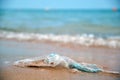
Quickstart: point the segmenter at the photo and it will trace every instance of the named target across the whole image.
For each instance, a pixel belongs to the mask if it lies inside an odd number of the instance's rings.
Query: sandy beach
[[[44,56],[49,54],[52,52],[54,52],[64,56],[67,56],[79,62],[93,63],[103,67],[105,69],[115,71],[119,71],[120,73],[120,68],[119,70],[120,65],[119,60],[120,62],[120,50],[116,48],[98,47],[86,47],[75,44],[64,44],[55,42],[43,41],[36,42],[34,41],[25,41],[7,40],[1,39],[0,42],[0,59],[2,65],[0,65],[0,75],[1,80],[120,80],[120,75],[116,75],[101,73],[86,73],[84,72],[72,73],[70,70],[62,68],[40,68],[30,67],[22,68],[14,66],[13,67],[13,62],[17,60],[28,58],[36,57],[40,56]]]

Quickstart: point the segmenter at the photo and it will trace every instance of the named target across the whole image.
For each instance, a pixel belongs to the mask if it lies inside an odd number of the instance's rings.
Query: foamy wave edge
[[[37,41],[42,40],[47,40],[57,42],[69,43],[73,43],[89,47],[90,46],[104,46],[114,48],[120,48],[120,36],[116,37],[110,37],[103,39],[105,38],[99,37],[94,36],[96,35],[90,34],[86,34],[71,36],[73,35],[60,35],[48,34],[32,33],[24,33],[20,32],[22,33],[18,32],[20,33],[16,32],[0,31],[0,38],[10,39],[23,40],[21,41],[34,40],[39,40]]]

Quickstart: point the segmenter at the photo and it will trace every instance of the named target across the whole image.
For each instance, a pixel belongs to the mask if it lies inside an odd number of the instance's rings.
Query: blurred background
[[[77,0],[74,1],[70,0],[35,0],[37,1],[31,0],[1,0],[0,11],[0,38],[5,38],[10,39],[8,38],[27,39],[45,39],[49,40],[49,39],[54,41],[71,42],[78,41],[77,43],[84,45],[84,44],[88,46],[93,44],[98,45],[96,42],[101,43],[100,45],[105,45],[115,47],[119,47],[120,45],[120,18],[120,1],[118,0],[83,0],[85,1]],[[83,41],[81,42],[79,41],[83,39],[88,41]],[[62,38],[64,40],[59,40]],[[53,36],[48,36],[51,35]],[[97,40],[100,39],[99,41]],[[113,42],[108,42],[111,41]]]

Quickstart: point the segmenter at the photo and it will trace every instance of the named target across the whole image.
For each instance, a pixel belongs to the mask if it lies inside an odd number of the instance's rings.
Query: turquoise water
[[[114,12],[111,10],[51,10],[47,11],[41,10],[1,10],[0,15],[0,29],[3,30],[11,31],[22,32],[29,32],[42,33],[46,33],[63,34],[74,34],[91,33],[95,34],[112,35],[120,35],[120,11]]]
[[[68,43],[66,42],[74,43],[82,45],[89,46],[93,45],[96,46],[107,46],[117,48],[115,47],[120,47],[120,11],[104,10],[47,10],[49,11],[41,10],[1,10],[0,13],[0,38],[14,39],[23,40],[49,40],[54,41]]]

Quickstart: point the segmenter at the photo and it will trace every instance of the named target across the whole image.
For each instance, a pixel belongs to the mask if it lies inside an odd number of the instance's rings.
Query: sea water
[[[104,10],[47,10],[49,11],[41,10],[0,10],[0,38],[11,39],[27,41],[28,40],[48,40],[58,42],[69,43],[73,43],[85,46],[105,46],[115,48],[120,47],[120,11]]]

